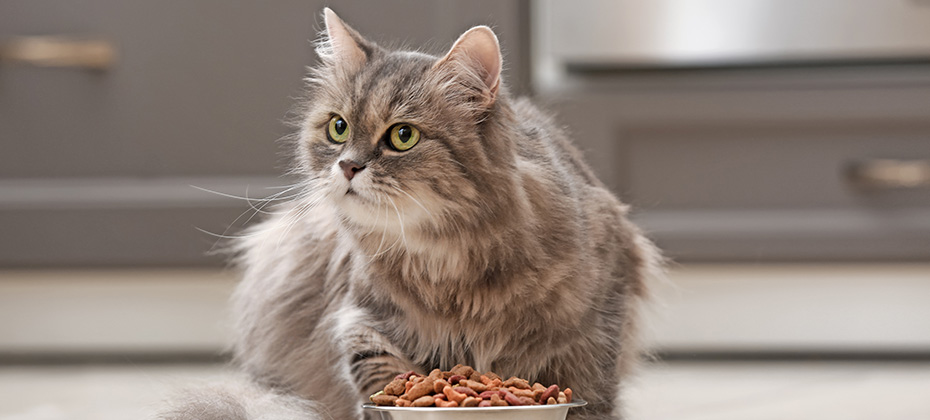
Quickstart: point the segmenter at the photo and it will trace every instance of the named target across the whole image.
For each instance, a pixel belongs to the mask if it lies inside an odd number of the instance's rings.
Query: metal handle
[[[84,39],[56,36],[34,36],[14,38],[0,44],[0,61],[25,64],[43,67],[60,67],[99,70],[105,70],[111,67],[116,57],[116,49],[109,41],[97,39]]]
[[[850,182],[859,187],[869,188],[888,189],[930,187],[930,160],[909,160],[876,159],[851,164],[847,174]]]

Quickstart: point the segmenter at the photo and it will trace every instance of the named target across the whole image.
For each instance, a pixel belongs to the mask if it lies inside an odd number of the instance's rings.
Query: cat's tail
[[[259,420],[331,420],[331,416],[323,416],[320,404],[296,396],[282,393],[246,380],[205,386],[195,389],[188,389],[180,392],[168,402],[168,407],[157,415],[157,420]]]

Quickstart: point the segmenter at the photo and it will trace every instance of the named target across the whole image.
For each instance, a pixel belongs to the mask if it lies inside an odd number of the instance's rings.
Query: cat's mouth
[[[342,197],[350,197],[354,200],[358,202],[367,203],[372,201],[370,197],[367,196],[364,192],[354,189],[351,186],[346,189],[346,191]]]

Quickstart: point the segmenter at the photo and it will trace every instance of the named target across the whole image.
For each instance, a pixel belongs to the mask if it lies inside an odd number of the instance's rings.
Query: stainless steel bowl
[[[411,407],[377,406],[373,404],[364,404],[363,409],[378,412],[383,420],[515,420],[564,420],[570,408],[583,406],[587,404],[584,400],[576,400],[567,404],[524,406],[487,407],[456,407],[450,408],[428,407]]]

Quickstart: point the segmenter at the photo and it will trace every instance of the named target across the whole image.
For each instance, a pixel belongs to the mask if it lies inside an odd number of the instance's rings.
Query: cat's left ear
[[[502,68],[502,57],[499,42],[494,32],[488,26],[476,26],[467,31],[459,37],[447,54],[435,64],[434,68],[450,67],[451,71],[464,70],[480,78],[481,86],[476,86],[481,89],[487,105],[493,104],[499,91]]]
[[[368,42],[364,40],[358,32],[344,23],[328,6],[323,12],[326,29],[324,36],[316,47],[316,52],[324,63],[353,70],[359,69],[367,60],[372,47]]]

